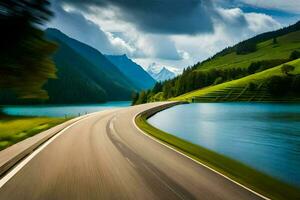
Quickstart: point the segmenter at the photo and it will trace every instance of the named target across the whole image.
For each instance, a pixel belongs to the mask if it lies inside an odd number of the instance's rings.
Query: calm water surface
[[[300,186],[300,104],[259,104],[237,103],[201,103],[197,104],[179,105],[158,113],[149,119],[149,123],[162,130],[184,139],[240,161],[268,174],[295,185]]]
[[[128,101],[121,101],[117,102],[109,102],[102,104],[94,104],[72,105],[50,105],[44,106],[46,105],[36,106],[5,106],[4,108],[4,112],[13,115],[37,116],[49,116],[53,117],[68,116],[73,116],[82,115],[88,113],[105,110],[113,108],[124,107],[130,106],[132,102]]]

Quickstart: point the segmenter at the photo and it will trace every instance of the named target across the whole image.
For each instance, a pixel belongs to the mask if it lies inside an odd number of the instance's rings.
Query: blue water
[[[174,135],[232,158],[238,160],[270,175],[297,186],[300,186],[300,104],[261,104],[239,103],[200,103],[198,104],[179,105],[158,113],[149,119],[149,123],[158,128]]]
[[[66,116],[68,117],[81,115],[93,112],[105,110],[113,108],[126,107],[131,105],[131,101],[119,101],[117,102],[109,102],[101,104],[93,104],[71,105],[50,105],[28,106],[5,106],[4,108],[4,112],[13,115],[35,116],[42,116],[59,117]]]

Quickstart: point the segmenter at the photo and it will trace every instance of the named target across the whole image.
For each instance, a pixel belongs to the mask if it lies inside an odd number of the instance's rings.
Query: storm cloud
[[[150,33],[167,34],[190,34],[209,33],[213,32],[213,17],[216,11],[213,7],[211,0],[159,0],[107,0],[61,0],[58,2],[68,4],[76,7],[79,9],[89,12],[94,12],[91,8],[95,6],[100,8],[111,9],[116,9],[118,12],[118,17],[133,24],[141,31]]]
[[[183,55],[178,51],[169,37],[163,35],[147,34],[141,34],[133,30],[130,33],[128,29],[124,32],[110,32],[102,30],[101,25],[95,23],[84,16],[85,12],[78,9],[73,9],[70,7],[55,3],[51,5],[55,15],[54,19],[48,24],[48,27],[57,28],[69,36],[87,44],[97,49],[104,54],[111,54],[115,55],[126,54],[132,58],[159,58],[171,60],[181,60]]]
[[[58,5],[54,4],[53,9],[55,13],[55,17],[48,25],[49,27],[56,28],[62,31],[69,36],[79,40],[99,50],[104,53],[112,53],[119,54],[123,53],[119,47],[115,47],[109,40],[107,36],[98,26],[93,23],[88,21],[79,13],[69,13],[64,10]]]
[[[161,63],[165,66],[183,68],[198,62],[210,56],[224,48],[250,37],[263,32],[272,30],[282,27],[272,16],[266,14],[253,11],[244,11],[242,2],[247,0],[52,0],[52,4],[55,5],[55,14],[56,18],[50,25],[55,27],[78,40],[84,42],[106,54],[126,54],[133,59],[145,67],[153,62]]]

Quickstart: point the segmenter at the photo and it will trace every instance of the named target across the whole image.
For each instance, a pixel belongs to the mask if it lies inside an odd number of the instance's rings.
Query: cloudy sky
[[[68,35],[92,46],[105,54],[125,54],[136,62],[145,67],[154,62],[159,66],[165,66],[179,70],[205,59],[226,47],[234,44],[249,37],[263,32],[277,29],[294,23],[300,19],[300,0],[53,0],[52,5],[55,16],[47,26],[57,28]]]

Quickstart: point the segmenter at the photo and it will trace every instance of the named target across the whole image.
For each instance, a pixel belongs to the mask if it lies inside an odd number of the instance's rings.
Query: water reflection
[[[233,158],[243,162],[257,169],[296,185],[300,186],[300,104],[259,104],[237,103],[223,103],[207,104],[198,104],[180,105],[161,112],[150,118],[149,122],[153,125],[165,131],[192,142]]]

